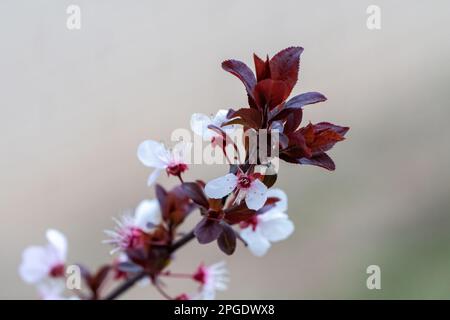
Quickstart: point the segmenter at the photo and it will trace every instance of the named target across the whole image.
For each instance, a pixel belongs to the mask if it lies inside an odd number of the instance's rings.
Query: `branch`
[[[179,248],[183,246],[193,239],[195,238],[194,231],[195,230],[192,230],[181,238],[181,239],[176,242],[170,247],[169,252],[172,253],[179,249]]]
[[[105,300],[113,300],[120,296],[122,294],[129,289],[137,282],[146,276],[146,272],[144,271],[140,271],[140,272],[135,274],[135,275],[124,282],[118,287],[108,295],[103,299]]]

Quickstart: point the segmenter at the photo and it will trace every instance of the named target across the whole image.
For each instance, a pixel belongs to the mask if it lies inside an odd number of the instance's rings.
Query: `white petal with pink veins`
[[[149,176],[147,180],[147,184],[148,186],[152,186],[158,178],[162,171],[162,169],[155,169]]]
[[[214,124],[215,125],[210,117],[204,114],[198,113],[194,113],[191,117],[190,126],[191,124],[191,130],[196,134],[202,137],[205,141],[209,140],[214,136],[214,132],[207,127],[212,124]]]
[[[65,236],[60,232],[56,230],[52,229],[48,229],[46,233],[46,237],[50,245],[54,248],[55,252],[56,255],[59,261],[58,262],[64,263],[66,259],[67,253],[67,240]]]
[[[207,183],[205,187],[205,193],[209,198],[218,199],[222,198],[231,193],[236,187],[238,179],[236,175],[230,173],[226,175],[212,180]]]
[[[250,251],[255,255],[258,256],[262,256],[266,254],[269,249],[271,245],[269,241],[259,232],[258,228],[254,231],[252,227],[247,227],[240,232],[240,236],[247,242],[247,246]]]
[[[257,210],[263,207],[267,199],[267,187],[258,179],[257,179],[252,182],[250,187],[247,191],[245,198],[246,203],[248,208],[250,209]]]
[[[162,169],[166,168],[169,161],[169,152],[162,143],[150,140],[148,140],[141,143],[138,147],[137,155],[139,159],[145,166],[157,168]]]
[[[294,225],[292,221],[288,219],[287,215],[281,216],[281,215],[277,218],[259,222],[261,223],[257,226],[260,228],[262,235],[270,241],[273,242],[284,240],[292,234],[294,230]]]
[[[136,209],[134,218],[134,222],[136,226],[146,232],[150,232],[153,228],[161,223],[162,219],[159,203],[157,200],[143,200]]]
[[[171,154],[171,162],[174,163],[179,163],[188,164],[190,161],[190,154],[192,146],[192,143],[184,142],[178,142],[173,148]]]

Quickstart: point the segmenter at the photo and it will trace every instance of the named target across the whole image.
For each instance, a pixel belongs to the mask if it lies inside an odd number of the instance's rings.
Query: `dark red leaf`
[[[305,165],[309,165],[318,166],[326,169],[331,171],[335,170],[335,165],[332,159],[325,153],[320,153],[322,154],[315,155],[314,157],[307,159],[309,158],[304,158],[298,159],[298,163]]]
[[[289,95],[296,83],[298,79],[299,64],[300,62],[300,56],[303,51],[303,47],[290,47],[281,51],[274,56],[270,61],[271,79],[284,81],[286,84],[286,88],[287,96]]]
[[[198,240],[198,242],[202,244],[206,244],[211,242],[215,240],[219,237],[223,230],[222,226],[218,221],[206,218],[203,218],[196,226],[194,230],[194,234]]]
[[[245,202],[240,202],[242,203],[238,205],[224,210],[225,214],[225,216],[224,220],[230,224],[232,225],[247,220],[257,213],[256,212],[256,211],[250,209],[246,206]]]
[[[266,79],[270,78],[271,74],[270,73],[270,67],[269,60],[268,56],[265,61],[261,59],[255,54],[254,55],[254,62],[255,66],[256,76],[258,82],[263,80]]]
[[[331,130],[337,133],[343,137],[344,137],[347,132],[348,132],[350,128],[349,127],[345,127],[332,124],[332,123],[325,122],[321,122],[314,125],[315,126],[315,130],[321,132],[319,131]]]
[[[156,197],[160,205],[162,215],[166,220],[168,217],[168,210],[169,210],[167,201],[166,200],[167,196],[167,192],[161,185],[157,184],[156,183],[155,189]]]
[[[286,100],[289,94],[285,82],[277,80],[266,79],[256,84],[254,91],[254,95],[256,103],[260,109],[264,109],[266,106],[270,110],[277,106]]]
[[[243,120],[243,124],[248,127],[252,128],[257,129],[261,128],[262,118],[261,112],[260,111],[256,109],[246,108],[242,108],[229,114],[228,117],[229,119],[240,118]],[[227,125],[232,123],[226,123],[223,125]]]
[[[316,125],[310,124],[306,127],[299,130],[301,132],[305,139],[307,146],[311,149],[313,154],[317,154],[325,152],[329,150],[338,142],[345,139],[341,133],[345,134],[349,128],[337,126],[330,123],[323,122]]]
[[[326,101],[326,97],[319,93],[315,92],[310,92],[308,93],[301,94],[292,98],[285,103],[283,107],[278,110],[274,110],[270,116],[271,121],[286,119],[296,110],[301,110],[305,105],[317,103],[319,102]]]
[[[284,131],[282,131],[286,134],[289,134],[297,130],[300,125],[302,120],[302,116],[303,112],[301,108],[296,110],[292,110],[286,119],[286,122],[284,126]]]
[[[268,175],[264,175],[263,181],[262,181],[266,186],[268,188],[272,187],[275,183],[277,179],[277,174],[272,174]]]
[[[228,255],[229,255],[233,254],[236,248],[236,236],[235,232],[233,228],[227,224],[223,224],[222,226],[223,228],[223,232],[222,232],[217,240],[218,245],[222,252],[223,252]]]
[[[307,143],[305,135],[301,131],[297,131],[293,133],[292,133],[288,136],[289,140],[288,148],[282,150],[281,154],[284,154],[294,158],[295,159],[303,157],[310,157],[313,155],[312,151]]]
[[[285,108],[290,109],[297,109],[301,108],[306,105],[313,104],[325,101],[328,99],[322,94],[317,92],[308,92],[306,93],[300,94],[296,96],[295,96],[286,102],[285,107]]]
[[[184,192],[192,201],[206,209],[210,208],[209,207],[209,203],[207,198],[199,184],[198,184],[194,182],[186,182],[181,185]]]
[[[234,60],[227,60],[222,63],[222,67],[225,71],[229,72],[239,78],[243,83],[249,96],[253,99],[253,91],[256,84],[256,80],[254,75],[250,68],[244,63],[240,61]]]

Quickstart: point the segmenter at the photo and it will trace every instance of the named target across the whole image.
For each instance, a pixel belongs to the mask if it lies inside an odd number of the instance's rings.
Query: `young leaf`
[[[253,90],[255,86],[256,82],[255,76],[249,67],[244,63],[240,61],[234,60],[227,60],[222,63],[222,67],[225,71],[229,72],[237,77],[241,80],[244,85],[249,96],[253,99]]]
[[[298,163],[305,165],[309,165],[318,166],[324,168],[328,170],[333,171],[335,170],[335,165],[332,159],[325,153],[321,153],[311,158],[304,158],[298,159]]]
[[[285,105],[285,108],[290,109],[299,109],[306,105],[313,104],[321,102],[328,100],[327,99],[324,95],[318,92],[309,92],[301,94],[300,94],[288,100]]]
[[[230,119],[239,118],[243,120],[242,124],[248,127],[256,129],[260,129],[261,128],[262,120],[262,115],[260,111],[256,109],[246,108],[242,108],[229,114],[228,117]],[[229,123],[225,124],[226,125]]]
[[[285,82],[277,80],[266,79],[256,84],[254,91],[254,95],[256,103],[259,107],[261,109],[267,106],[271,110],[280,104],[285,101],[289,94]]]
[[[222,252],[223,252],[228,255],[229,255],[233,254],[236,248],[236,236],[235,232],[233,228],[227,224],[223,224],[222,226],[223,228],[223,232],[222,232],[217,240],[218,245]]]
[[[290,47],[281,51],[274,56],[269,62],[270,66],[271,75],[271,79],[285,81],[287,88],[287,95],[289,95],[296,83],[298,79],[298,75],[300,59],[300,56],[303,51],[303,47]]]
[[[205,218],[203,218],[196,226],[194,230],[194,234],[198,240],[199,244],[206,244],[211,242],[215,240],[219,237],[223,230],[223,228],[221,224],[217,221],[211,219]]]
[[[254,55],[254,61],[256,74],[257,80],[258,82],[263,80],[266,79],[270,78],[271,74],[270,73],[270,68],[269,59],[267,56],[266,61],[264,61],[255,54]]]
[[[210,208],[209,207],[209,203],[207,198],[199,184],[194,182],[186,182],[182,184],[182,188],[186,196],[190,198],[195,203],[201,206],[206,209]]]

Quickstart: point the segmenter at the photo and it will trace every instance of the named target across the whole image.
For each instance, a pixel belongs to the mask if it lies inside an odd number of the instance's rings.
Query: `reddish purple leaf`
[[[199,244],[206,244],[211,242],[215,240],[219,237],[223,230],[223,228],[218,221],[206,218],[203,218],[196,226],[194,230],[194,234],[198,240]]]
[[[262,120],[262,116],[260,111],[256,109],[246,108],[242,108],[228,115],[229,119],[237,118],[237,117],[243,120],[242,124],[248,127],[254,128],[255,129],[259,129],[261,128]],[[227,123],[223,125],[231,124],[229,121],[228,123]]]
[[[326,169],[331,171],[335,170],[335,165],[332,159],[325,153],[320,153],[322,154],[315,155],[314,157],[307,159],[309,158],[304,158],[298,159],[298,163],[305,165],[309,165],[318,166]]]
[[[203,191],[203,189],[197,183],[193,182],[186,182],[181,185],[182,189],[187,197],[188,197],[193,200],[192,201],[206,209],[210,208],[209,207],[209,203],[207,198]]]
[[[253,210],[249,209],[248,208],[245,203],[246,202],[240,202],[242,203],[238,205],[224,210],[225,214],[225,216],[224,220],[230,224],[232,225],[247,220],[257,213]]]
[[[271,74],[270,73],[270,67],[269,60],[268,56],[265,61],[260,58],[255,54],[254,55],[254,61],[256,74],[257,80],[258,82],[263,80],[266,79],[270,78]]]
[[[229,72],[237,77],[241,80],[244,85],[249,96],[253,99],[253,91],[256,84],[256,80],[254,75],[250,68],[244,63],[240,61],[234,60],[227,60],[222,63],[222,67],[225,71]]]
[[[313,104],[325,101],[328,99],[322,94],[317,92],[306,92],[308,93],[303,93],[296,96],[295,96],[286,102],[285,107],[285,108],[290,109],[297,109],[301,108],[306,105]]]
[[[270,61],[271,79],[285,81],[287,88],[287,95],[289,95],[296,83],[298,79],[299,64],[300,60],[300,56],[303,51],[303,47],[290,47],[281,51],[274,56]]]
[[[337,133],[343,137],[344,137],[347,132],[348,132],[350,128],[332,124],[333,123],[325,122],[321,122],[314,125],[316,131],[320,131],[331,130]]]
[[[256,84],[254,91],[254,96],[256,103],[260,109],[264,109],[266,107],[270,110],[277,106],[286,100],[289,94],[286,85],[283,81],[268,79],[266,79]]]
[[[222,252],[223,252],[228,255],[229,255],[233,254],[236,248],[236,234],[233,228],[227,224],[223,224],[222,226],[223,228],[223,232],[222,232],[217,240],[218,245]]]
[[[292,112],[287,116],[286,121],[283,132],[286,134],[289,134],[297,130],[301,123],[302,119],[303,112],[302,109],[292,110]]]

